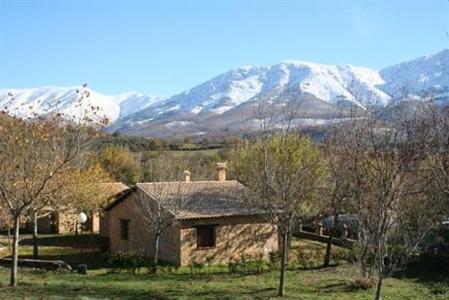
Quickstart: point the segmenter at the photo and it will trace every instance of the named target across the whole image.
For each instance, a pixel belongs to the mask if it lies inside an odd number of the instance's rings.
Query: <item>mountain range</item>
[[[173,96],[154,96],[131,92],[110,96],[98,93],[85,85],[78,87],[42,87],[26,89],[0,89],[0,109],[18,117],[29,118],[58,112],[70,118],[79,118],[86,113],[90,119],[97,120],[107,117],[109,124],[106,130],[112,132],[118,131],[124,134],[147,136],[168,136],[222,134],[251,130],[258,122],[257,114],[263,107],[271,112],[280,112],[287,113],[292,110],[291,103],[296,103],[296,114],[294,119],[300,126],[315,126],[337,121],[348,116],[350,106],[364,108],[368,105],[383,106],[391,106],[398,103],[422,101],[430,95],[435,99],[445,102],[449,100],[449,48],[438,53],[398,64],[379,70],[348,65],[328,65],[296,60],[288,60],[277,64],[260,66],[246,66],[233,69],[196,86]]]

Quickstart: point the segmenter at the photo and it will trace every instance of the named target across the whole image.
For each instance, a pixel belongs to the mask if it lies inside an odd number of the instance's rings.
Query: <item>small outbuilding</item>
[[[42,216],[37,219],[38,232],[42,234],[62,234],[75,232],[79,226],[77,223],[77,212],[72,209],[63,209],[55,210],[51,207],[48,207],[47,211],[43,210]],[[88,218],[86,222],[83,226],[84,231],[94,233],[98,233],[103,236],[107,237],[109,234],[108,224],[106,221],[105,213],[103,208],[99,207],[97,210],[87,213]],[[120,197],[130,189],[128,186],[120,182],[111,182],[109,183],[100,183],[98,186],[98,193],[100,193],[104,199],[106,206]],[[26,229],[31,232],[33,229],[33,225],[31,221],[27,221],[25,225]]]
[[[262,256],[267,258],[270,252],[278,251],[278,238],[276,226],[268,222],[263,209],[251,206],[248,201],[249,190],[240,183],[234,180],[226,180],[226,164],[219,164],[217,177],[217,181],[190,181],[190,172],[185,172],[185,181],[138,183],[133,189],[129,190],[106,208],[109,231],[110,249],[113,253],[122,252],[144,252],[151,256],[154,255],[155,231],[159,223],[155,223],[154,215],[159,215],[166,227],[160,236],[158,249],[159,259],[180,266],[184,266],[193,263],[223,263],[243,255]]]

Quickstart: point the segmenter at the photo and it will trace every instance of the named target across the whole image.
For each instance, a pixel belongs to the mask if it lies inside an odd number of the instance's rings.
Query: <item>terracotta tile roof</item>
[[[111,182],[109,183],[100,183],[99,186],[100,191],[98,192],[102,193],[102,197],[104,196],[103,204],[102,205],[103,209],[105,209],[115,204],[116,201],[124,197],[121,196],[127,195],[131,188],[123,183],[121,182]]]
[[[244,216],[261,214],[262,210],[249,206],[247,201],[245,201],[248,191],[245,186],[236,181],[194,181],[190,182],[168,182],[138,183],[137,188],[156,201],[161,201],[170,211],[176,215],[177,219],[190,219],[235,216]]]
[[[96,192],[101,196],[101,208],[105,209],[113,204],[126,193],[130,192],[131,188],[123,183],[119,182],[109,182],[107,183],[98,183]],[[42,209],[48,211],[53,211],[56,209],[50,205]],[[59,210],[68,210],[68,208],[63,207]]]
[[[126,190],[130,189],[129,188],[128,186],[121,182],[111,182],[109,183],[100,183],[100,187],[101,191],[106,197],[107,198],[112,198],[120,194]]]

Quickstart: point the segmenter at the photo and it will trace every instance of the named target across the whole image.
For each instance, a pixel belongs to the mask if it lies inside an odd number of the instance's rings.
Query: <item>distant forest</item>
[[[95,140],[93,147],[94,150],[101,150],[109,146],[119,146],[127,148],[133,152],[165,150],[176,151],[190,151],[216,149],[228,148],[234,145],[240,144],[254,136],[254,134],[246,133],[239,136],[233,135],[223,137],[211,136],[194,137],[172,138],[156,138],[137,136],[129,136],[116,132],[111,134],[105,133]],[[314,140],[318,142],[322,141],[329,130],[321,126],[316,128],[306,128],[300,130],[301,133],[310,137]]]

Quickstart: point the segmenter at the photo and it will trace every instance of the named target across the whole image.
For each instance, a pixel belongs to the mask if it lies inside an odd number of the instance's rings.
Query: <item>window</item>
[[[120,219],[120,235],[122,240],[128,240],[129,238],[129,221],[131,220],[125,219]]]
[[[216,225],[204,225],[202,226],[198,226],[196,227],[197,237],[197,248],[208,248],[215,247],[216,243],[216,239],[215,230]]]

